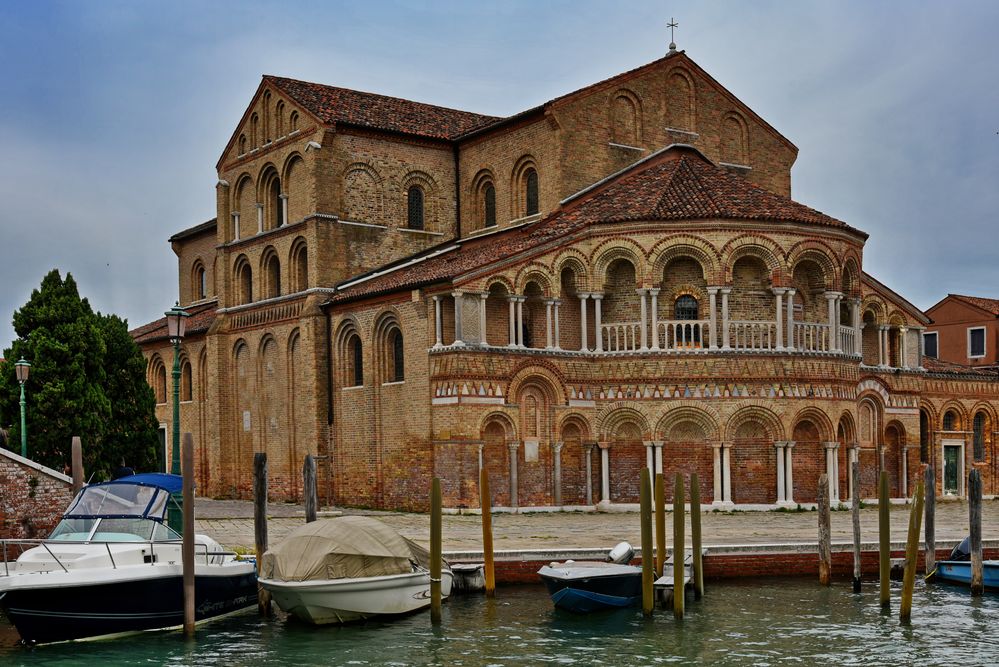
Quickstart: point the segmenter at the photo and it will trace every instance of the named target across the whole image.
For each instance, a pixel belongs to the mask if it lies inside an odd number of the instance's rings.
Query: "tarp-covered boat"
[[[283,610],[307,622],[318,624],[332,624],[367,619],[375,616],[405,614],[430,605],[430,558],[427,550],[397,533],[394,529],[371,517],[346,516],[308,523],[292,531],[283,541],[267,551],[262,557],[260,584]],[[442,598],[450,594],[453,574],[442,564]]]

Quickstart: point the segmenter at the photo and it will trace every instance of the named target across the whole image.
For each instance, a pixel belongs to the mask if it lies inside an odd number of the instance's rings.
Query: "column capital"
[[[553,297],[545,297],[543,300],[546,305],[553,305],[559,301]]]
[[[796,441],[785,441],[785,447],[789,448],[793,448],[796,444]]]
[[[785,289],[788,295],[793,297],[797,292],[797,289],[793,287],[789,287]]]
[[[657,441],[652,441],[653,446],[659,448],[665,447],[664,446],[666,441],[662,440],[655,440]]]
[[[482,300],[486,300],[489,296],[491,294],[487,291],[478,292],[479,295]]]
[[[787,443],[786,441],[774,441],[773,445],[775,449],[783,449],[786,447]]]
[[[780,296],[785,294],[788,290],[788,288],[780,287],[772,287],[772,292],[776,295]]]
[[[230,213],[230,214],[232,218],[237,219],[240,217],[240,212],[238,211],[234,211]]]
[[[900,326],[899,329],[900,333],[905,334],[909,329],[909,328],[903,325],[904,326]]]
[[[732,292],[732,287],[725,286],[718,289],[724,296]]]
[[[849,297],[849,302],[854,305],[859,307],[860,306],[862,302],[862,298],[860,297],[851,297],[850,299]]]
[[[564,446],[564,441],[554,441],[553,444],[553,448],[556,453],[560,452]]]
[[[831,291],[825,291],[823,294],[826,299],[833,299],[838,298],[843,296],[843,292]]]
[[[515,453],[519,448],[521,441],[508,441],[507,445],[511,453]]]
[[[636,289],[636,293],[641,296],[643,296],[648,293],[649,289],[650,288],[646,288],[642,287],[644,288],[638,288]]]
[[[255,203],[255,207],[258,209],[263,209],[264,207],[265,206],[261,203]]]
[[[587,455],[591,454],[593,449],[597,446],[597,442],[593,441],[582,442],[582,446]]]
[[[604,298],[604,294],[601,292],[592,292],[594,293],[590,293],[590,297],[595,300],[601,300]]]
[[[465,292],[461,290],[455,290],[451,292],[451,296],[457,299],[457,298],[465,296]]]
[[[709,295],[714,295],[718,293],[718,292],[721,288],[717,286],[708,286],[710,287],[706,287],[706,292],[707,291]]]
[[[655,443],[654,441],[650,440],[645,440],[643,441],[643,445],[647,448],[653,447]]]
[[[651,295],[655,296],[659,294],[661,290],[661,288],[653,287],[655,288],[648,288],[648,291]]]
[[[589,292],[577,292],[577,294],[576,294],[579,299],[584,300],[588,299],[591,295]]]
[[[840,443],[836,441],[827,441],[822,443],[825,449],[830,450],[839,450]]]
[[[596,444],[598,448],[602,450],[606,450],[610,448],[611,444],[609,441],[598,441],[594,444]]]
[[[288,195],[284,193],[282,193],[278,195],[279,199],[286,200],[288,199]]]
[[[436,295],[431,295],[432,300],[436,303],[437,302],[439,302],[443,297],[440,295],[438,295],[434,294]]]

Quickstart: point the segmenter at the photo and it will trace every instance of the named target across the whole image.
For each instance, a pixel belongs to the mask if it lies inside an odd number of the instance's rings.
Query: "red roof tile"
[[[330,124],[340,123],[448,140],[497,121],[499,118],[381,95],[275,76],[265,75],[264,79],[283,91],[325,123]]]
[[[190,335],[207,332],[216,319],[217,299],[204,303],[183,308],[189,315],[186,328],[186,335]],[[137,344],[148,343],[168,339],[166,319],[165,317],[133,329],[129,332]]]
[[[455,249],[418,261],[414,257],[382,269],[383,275],[346,281],[340,292],[331,298],[330,304],[451,279],[487,265],[545,245],[551,241],[597,223],[654,220],[749,219],[813,224],[850,229],[845,223],[755,185],[714,165],[693,148],[682,146],[672,146],[564,202],[563,207],[536,223],[475,239],[469,239],[439,246],[438,251],[453,245]]]
[[[954,294],[950,294],[949,296],[965,302],[984,310],[995,316],[999,317],[999,300],[990,298],[970,296]]]
[[[975,367],[942,360],[930,357],[924,357],[922,366],[928,371],[934,373],[965,374],[988,376],[995,378],[997,375],[996,367]]]

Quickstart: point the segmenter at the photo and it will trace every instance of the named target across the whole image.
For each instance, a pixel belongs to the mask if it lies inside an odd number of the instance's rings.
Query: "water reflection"
[[[343,627],[314,628],[280,614],[264,620],[252,613],[201,626],[193,644],[178,633],[152,633],[117,640],[26,648],[11,645],[17,636],[0,621],[0,664],[51,665],[89,664],[244,665],[416,665],[659,664],[690,663],[775,665],[786,664],[881,665],[996,664],[999,652],[990,634],[999,618],[999,595],[972,600],[965,589],[917,584],[913,607],[913,626],[900,627],[897,616],[899,588],[894,586],[891,613],[881,611],[876,582],[866,582],[862,594],[854,594],[848,581],[823,589],[810,580],[767,580],[711,584],[703,601],[689,601],[683,622],[675,622],[670,611],[657,611],[651,621],[634,609],[579,616],[553,609],[542,587],[501,588],[495,601],[481,597],[453,598],[444,607],[443,626],[432,629],[428,613],[390,621]]]

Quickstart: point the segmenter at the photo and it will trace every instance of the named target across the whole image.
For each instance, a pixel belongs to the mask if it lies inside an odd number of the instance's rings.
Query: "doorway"
[[[959,496],[964,496],[963,482],[964,476],[964,442],[959,440],[943,440],[942,445],[942,451],[943,469],[942,488],[944,495]]]

